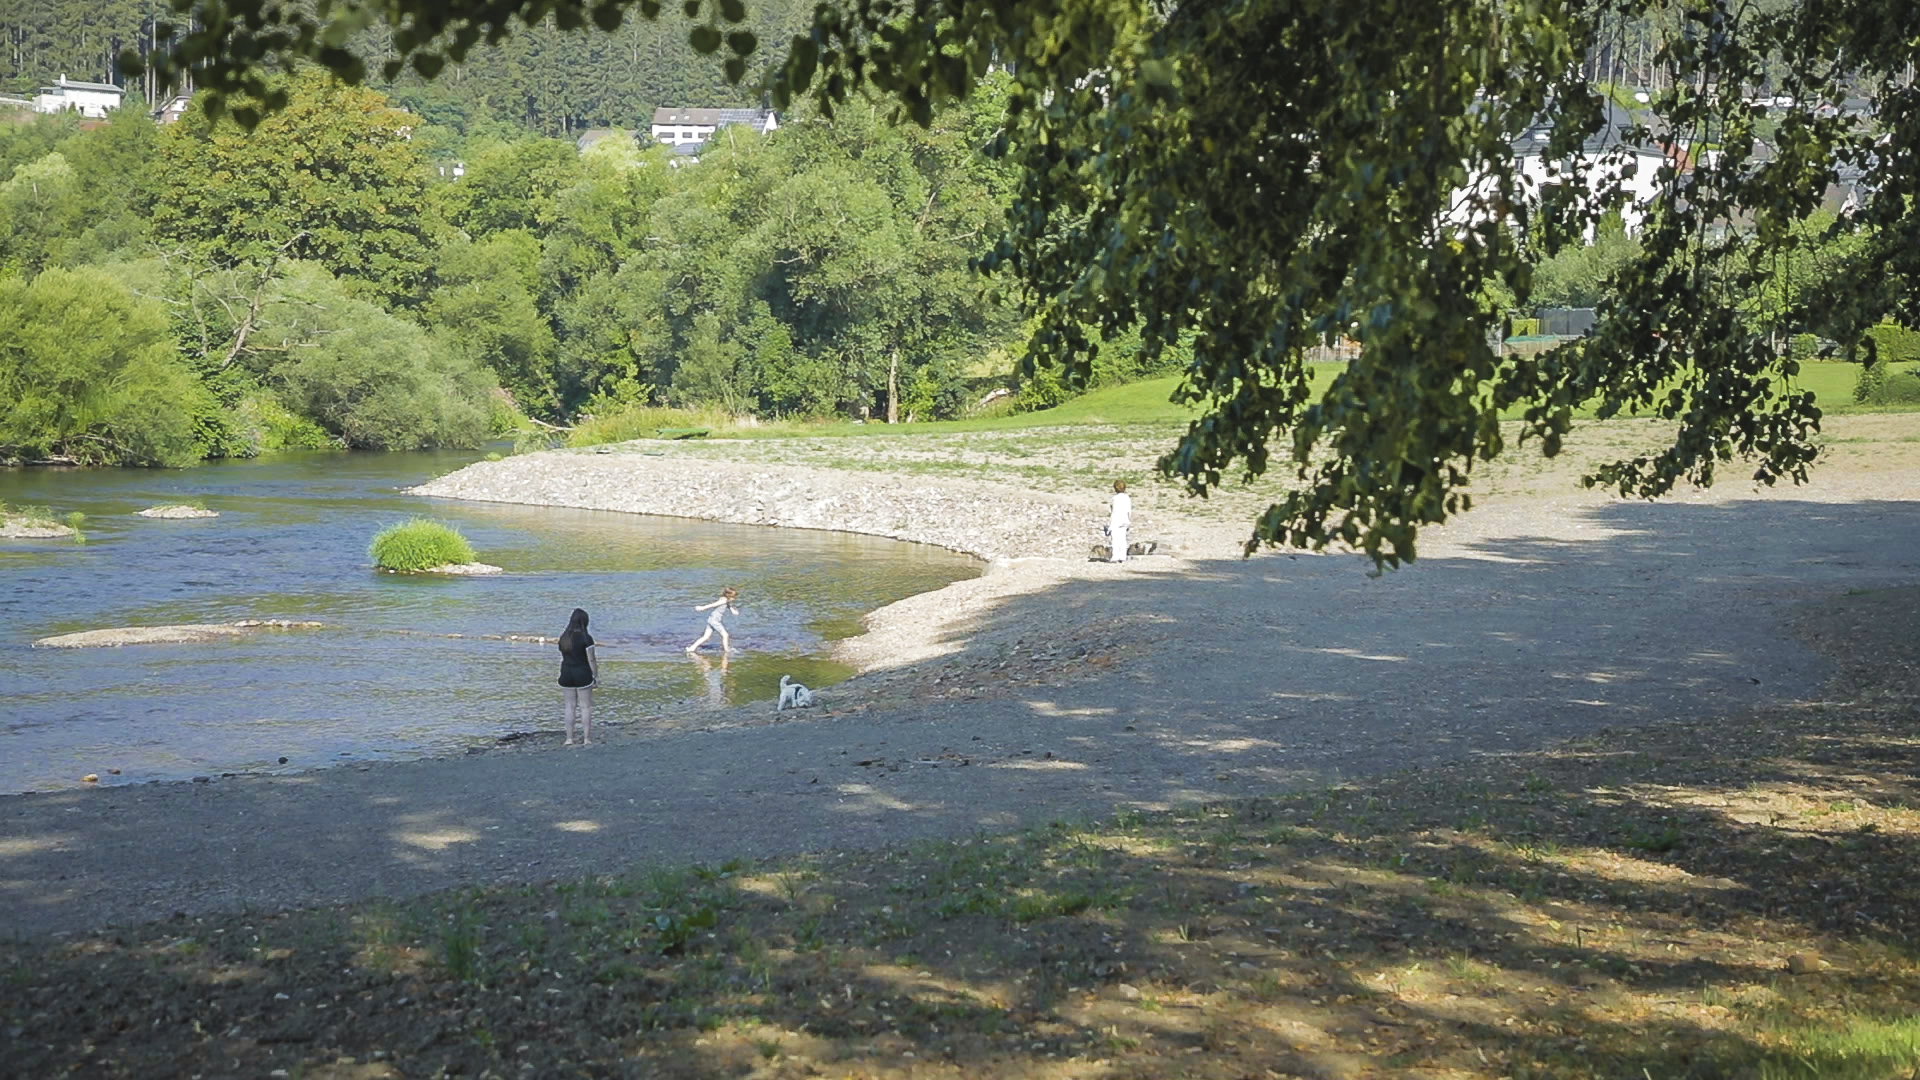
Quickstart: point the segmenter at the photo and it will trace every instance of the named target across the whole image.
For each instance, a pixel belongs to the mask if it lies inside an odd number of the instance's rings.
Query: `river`
[[[401,490],[474,461],[478,453],[292,454],[178,470],[0,469],[0,502],[86,513],[85,542],[0,539],[0,792],[77,787],[90,772],[106,783],[176,780],[223,773],[300,771],[342,763],[456,753],[512,732],[559,726],[558,655],[553,645],[488,639],[482,635],[558,635],[576,605],[590,611],[602,669],[595,720],[630,721],[667,709],[774,700],[781,673],[819,687],[851,673],[830,660],[831,642],[858,632],[865,612],[979,572],[977,561],[944,550],[871,537],[591,511],[422,499]],[[502,575],[470,578],[389,575],[373,571],[366,547],[378,529],[418,514],[452,523]],[[251,619],[320,620],[324,630],[260,631],[229,641],[71,650],[31,647],[36,638],[88,629]],[[705,617],[690,609],[715,597],[726,583],[740,588],[739,615],[728,619],[737,652],[726,666],[685,656]],[[147,506],[194,500],[221,514],[210,520],[155,520],[137,516]]]

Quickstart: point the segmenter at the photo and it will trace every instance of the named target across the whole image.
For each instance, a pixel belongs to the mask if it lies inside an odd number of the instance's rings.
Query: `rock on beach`
[[[321,622],[272,619],[248,619],[232,623],[212,624],[178,624],[148,627],[128,627],[91,630],[38,639],[32,644],[36,647],[69,648],[115,647],[125,645],[193,643],[240,636],[260,629],[310,629],[324,627]]]
[[[156,519],[167,519],[172,520],[214,518],[220,516],[217,511],[186,505],[159,505],[138,512],[138,516]]]
[[[0,538],[17,539],[46,539],[67,537],[73,535],[74,530],[66,525],[54,524],[27,524],[20,521],[10,520],[0,523]]]

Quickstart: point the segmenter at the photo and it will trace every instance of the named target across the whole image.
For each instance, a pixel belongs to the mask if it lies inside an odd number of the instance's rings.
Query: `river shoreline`
[[[958,641],[992,645],[979,637],[985,616],[1015,597],[1029,595],[1077,578],[1109,578],[1130,569],[1089,558],[1105,508],[1102,498],[1038,492],[990,482],[945,480],[867,470],[711,460],[642,450],[643,444],[626,444],[609,453],[550,451],[478,463],[408,490],[412,494],[439,498],[556,506],[691,518],[717,522],[850,532],[936,546],[982,559],[983,574],[883,606],[864,618],[865,632],[835,643],[834,659],[855,668],[855,698],[877,688],[864,676],[936,660],[959,649]],[[1001,626],[991,633],[1013,640],[1026,630]],[[1156,555],[1145,564],[1167,569],[1175,560]],[[727,723],[708,714],[702,724]]]
[[[1103,510],[1099,500],[1033,492],[1001,484],[953,481],[844,469],[690,459],[628,447],[608,453],[548,451],[480,462],[407,490],[412,494],[466,500],[566,507],[698,519],[716,522],[849,532],[937,546],[988,561],[1036,557],[1085,558]]]

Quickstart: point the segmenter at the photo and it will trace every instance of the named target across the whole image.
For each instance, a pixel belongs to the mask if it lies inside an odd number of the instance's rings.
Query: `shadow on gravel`
[[[1072,777],[1076,769],[944,768],[1006,795],[1032,829],[753,864],[727,861],[732,845],[610,874],[309,911],[211,916],[0,948],[0,1074],[405,1077],[440,1075],[1157,1077],[1394,1076],[1901,1077],[1920,1067],[1920,886],[1911,870],[1920,858],[1920,673],[1905,643],[1920,635],[1920,589],[1864,587],[1912,576],[1911,508],[1770,503],[1726,508],[1618,506],[1593,516],[1613,534],[1585,544],[1520,541],[1381,581],[1356,583],[1351,562],[1265,559],[1220,571],[1232,594],[1144,575],[1052,594],[1063,629],[1100,610],[1196,612],[1245,630],[1295,615],[1265,648],[1237,696],[1215,679],[1195,689],[1230,713],[1211,734],[1137,723],[1180,694],[1118,672],[1167,673],[1194,662],[1149,651],[1102,675],[1143,699],[1121,704],[1068,681],[1034,693],[1016,673],[973,710],[1007,709],[1027,726],[1134,725],[1183,768],[1230,769],[1174,811],[1055,820],[1002,776]],[[1326,695],[1325,737],[1351,739],[1381,775],[1294,793],[1234,790],[1251,721],[1303,686]],[[1434,697],[1495,702],[1522,730],[1459,723],[1458,742],[1397,762],[1359,718],[1394,715],[1354,673],[1418,664],[1426,674],[1386,676],[1422,718]],[[1387,590],[1370,625],[1329,623],[1313,645],[1299,607],[1353,605],[1364,589]],[[739,831],[770,831],[795,806],[770,794],[732,810]],[[888,787],[915,773],[849,763],[910,815],[927,800]],[[1815,667],[1779,641],[1790,598],[1817,597],[1790,620],[1825,661]],[[1762,695],[1820,671],[1820,699],[1766,701]],[[1475,667],[1500,625],[1532,649]],[[1303,745],[1297,728],[1268,721],[1270,742]],[[1229,605],[1256,578],[1285,587]],[[1576,677],[1581,670],[1643,673],[1609,682]],[[1575,694],[1641,707],[1576,707]],[[1176,784],[1160,777],[1145,792],[1168,799]],[[990,624],[965,650],[992,645]],[[1604,650],[1638,640],[1631,658]]]

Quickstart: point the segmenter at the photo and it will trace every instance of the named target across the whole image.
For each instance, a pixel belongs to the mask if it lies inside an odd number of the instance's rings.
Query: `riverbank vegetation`
[[[417,518],[389,527],[376,535],[369,547],[369,554],[378,568],[399,573],[413,573],[445,566],[473,563],[476,559],[472,546],[459,531],[443,523],[423,518]]]
[[[1140,383],[1159,397],[1133,412],[1183,422],[1198,412],[1171,402],[1192,352],[1179,340],[1151,358],[1138,329],[1114,333],[1075,381],[1047,366],[1021,376],[1017,357],[1032,326],[998,301],[968,263],[997,232],[1015,188],[1009,167],[982,154],[1000,125],[1005,86],[994,82],[925,128],[889,126],[871,107],[843,107],[831,123],[801,109],[768,139],[725,130],[695,164],[617,132],[588,146],[491,128],[429,135],[405,94],[336,86],[311,73],[286,82],[290,103],[249,133],[198,112],[158,129],[131,107],[90,129],[47,117],[0,132],[0,459],[164,465],[287,449],[464,447],[517,432],[521,446],[589,445],[687,429],[760,436],[816,429],[821,421],[946,421],[985,426],[1074,423],[1073,401],[1088,389]],[[1598,303],[1638,242],[1612,227],[1540,263],[1538,297],[1571,304]],[[1823,402],[1907,407],[1909,379],[1886,367]],[[1891,327],[1875,332],[1887,354],[1906,359],[1909,334]],[[1341,364],[1311,364],[1311,393],[1323,391]],[[433,155],[456,145],[459,169]]]
[[[622,868],[600,876],[294,911],[207,915],[60,939],[0,944],[0,1023],[17,1032],[5,1053],[20,1075],[206,1072],[210,1075],[547,1074],[909,1077],[1353,1075],[1495,1077],[1741,1076],[1894,1080],[1919,1068],[1919,897],[1907,854],[1920,832],[1908,720],[1917,701],[1912,666],[1846,647],[1866,625],[1897,636],[1916,630],[1910,589],[1835,600],[1804,629],[1830,646],[1841,673],[1823,699],[1698,722],[1616,730],[1554,747],[1315,790],[885,849],[749,863],[717,850],[703,864]]]

